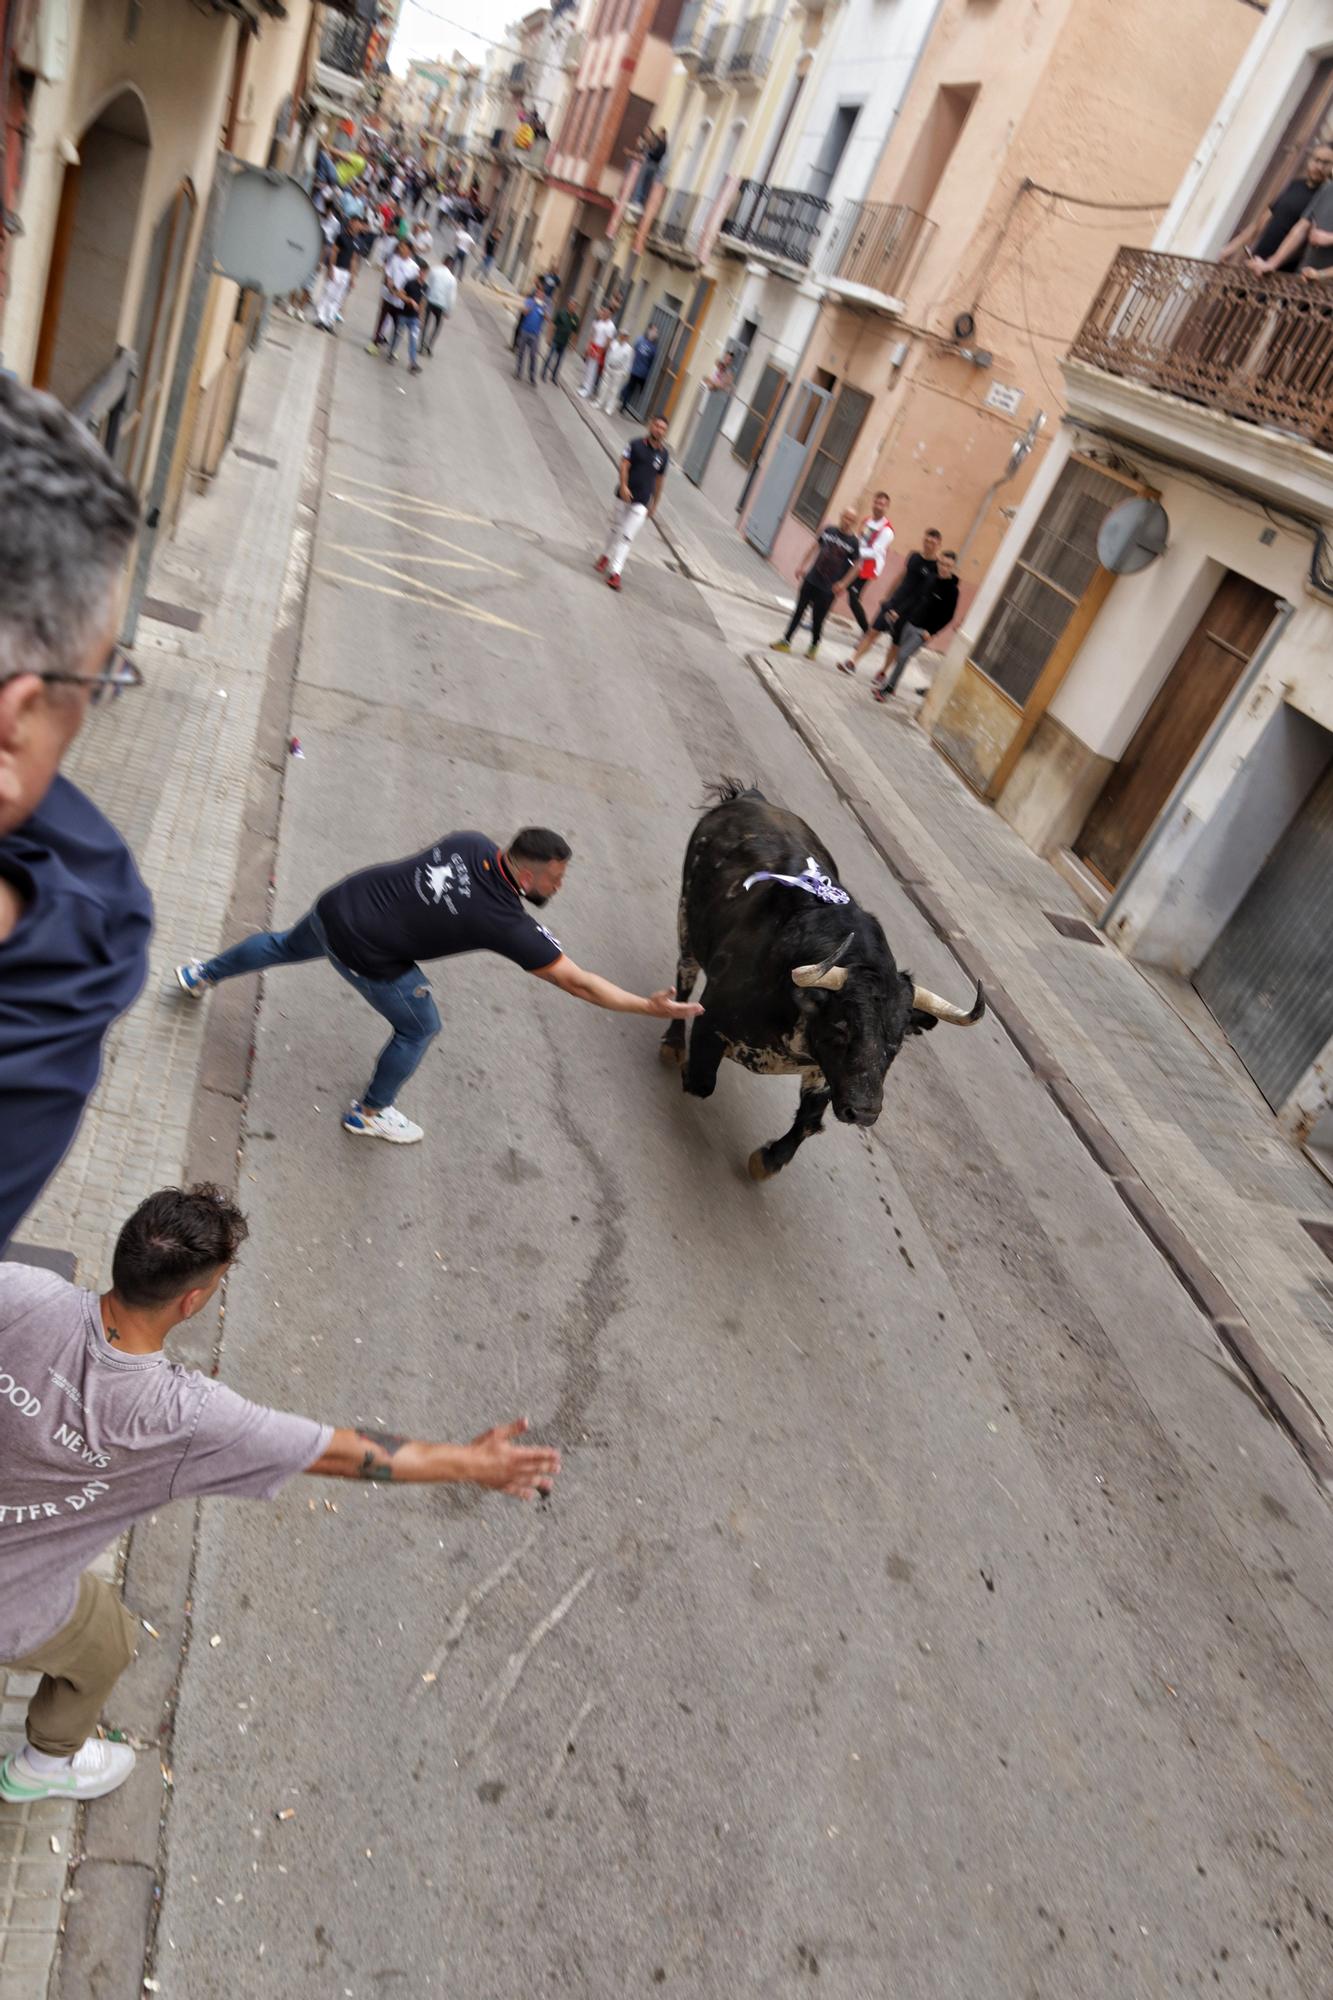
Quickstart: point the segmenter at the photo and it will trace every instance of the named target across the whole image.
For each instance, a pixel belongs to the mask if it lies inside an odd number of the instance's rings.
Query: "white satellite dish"
[[[1113,508],[1104,519],[1098,533],[1097,554],[1101,566],[1116,575],[1137,573],[1148,567],[1165,549],[1169,532],[1169,518],[1159,501],[1141,496],[1127,500]]]
[[[224,275],[248,288],[279,297],[305,286],[317,267],[322,243],[319,216],[308,194],[294,179],[271,170],[239,164],[230,170],[214,251],[214,265]]]

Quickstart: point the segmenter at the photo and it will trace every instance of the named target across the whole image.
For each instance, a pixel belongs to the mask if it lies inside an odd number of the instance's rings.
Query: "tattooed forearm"
[[[392,1459],[409,1440],[396,1434],[358,1428],[356,1435],[367,1447],[362,1460],[358,1476],[364,1480],[389,1481],[393,1478]]]

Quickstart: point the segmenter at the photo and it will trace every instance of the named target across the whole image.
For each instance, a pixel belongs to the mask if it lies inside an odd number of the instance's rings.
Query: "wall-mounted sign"
[[[1024,399],[1024,391],[997,381],[992,383],[984,400],[985,406],[1012,416],[1017,414]]]

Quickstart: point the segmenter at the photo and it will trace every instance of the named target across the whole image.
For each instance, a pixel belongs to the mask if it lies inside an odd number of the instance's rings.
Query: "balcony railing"
[[[736,47],[728,59],[727,70],[732,81],[759,80],[768,72],[783,21],[782,13],[750,17],[745,23]]]
[[[374,25],[373,20],[346,19],[329,21],[321,41],[319,60],[330,68],[348,76],[359,78],[364,74],[370,34]]]
[[[818,236],[831,204],[824,198],[800,191],[748,180],[741,182],[733,208],[721,227],[720,235],[730,241],[807,268]]]
[[[1254,277],[1244,270],[1142,249],[1121,248],[1070,351],[1071,359],[1268,428],[1298,436],[1326,450],[1333,449],[1333,298],[1326,287],[1289,276]]]
[[[701,42],[697,65],[697,74],[701,79],[718,78],[723,69],[725,52],[732,33],[731,25],[725,21],[715,22],[706,31]]]
[[[650,233],[662,249],[688,255],[694,249],[703,213],[703,198],[699,193],[680,190],[667,190]]]
[[[687,0],[672,38],[672,51],[685,62],[687,67],[698,64],[702,49],[717,13],[717,0]]]
[[[901,296],[935,226],[915,210],[899,205],[851,201],[844,203],[821,248],[820,270],[827,277],[862,286],[893,299]]]

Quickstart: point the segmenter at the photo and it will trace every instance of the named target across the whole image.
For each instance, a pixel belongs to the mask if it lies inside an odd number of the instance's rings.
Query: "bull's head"
[[[909,975],[899,972],[887,983],[876,969],[847,965],[846,958],[856,939],[850,931],[835,951],[822,962],[794,967],[791,979],[799,990],[806,1043],[828,1082],[834,1115],[842,1122],[866,1126],[874,1125],[882,1109],[884,1078],[906,1034],[927,1031],[939,1021],[969,1026],[984,1015],[986,999],[979,983],[972,1010],[966,1011],[913,983]]]

